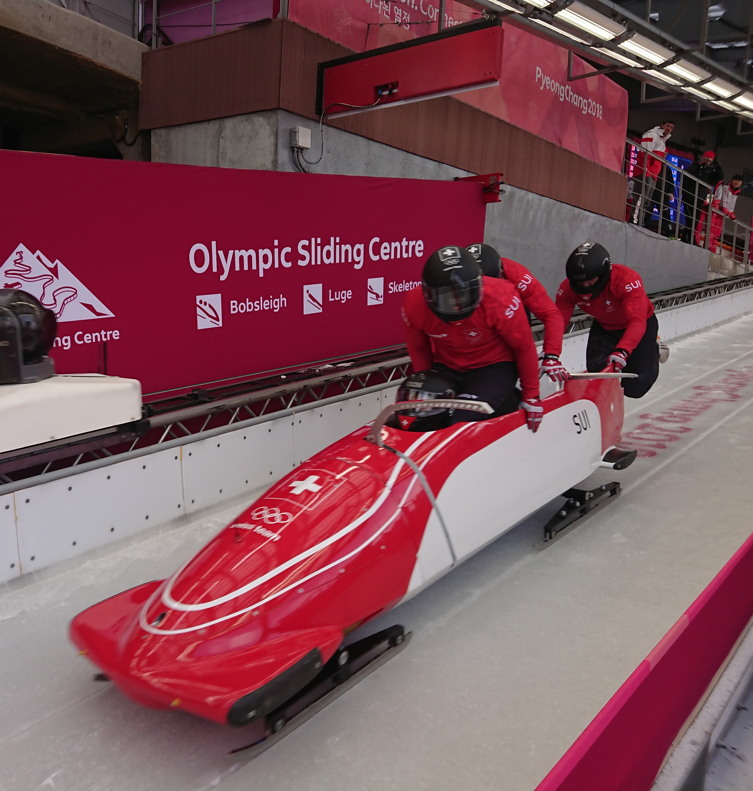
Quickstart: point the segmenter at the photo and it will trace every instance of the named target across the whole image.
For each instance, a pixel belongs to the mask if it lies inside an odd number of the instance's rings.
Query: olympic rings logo
[[[250,515],[253,520],[261,521],[269,525],[283,525],[289,523],[293,516],[287,512],[282,512],[278,507],[258,506]]]

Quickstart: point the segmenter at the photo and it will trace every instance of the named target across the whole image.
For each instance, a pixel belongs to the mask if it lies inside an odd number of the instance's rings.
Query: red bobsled
[[[346,634],[413,595],[564,491],[577,517],[589,507],[573,498],[571,488],[601,466],[624,468],[636,454],[617,450],[623,418],[623,394],[617,378],[574,379],[544,400],[545,416],[537,434],[527,430],[522,412],[424,433],[383,426],[386,415],[332,444],[276,483],[167,580],[148,582],[88,608],[71,621],[71,639],[126,695],[149,706],[181,709],[217,722],[239,725],[267,718],[317,681],[327,664],[344,665]],[[387,633],[388,643],[400,643],[401,631]]]

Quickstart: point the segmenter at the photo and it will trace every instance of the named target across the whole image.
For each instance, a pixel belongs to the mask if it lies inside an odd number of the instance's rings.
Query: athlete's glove
[[[562,364],[558,356],[553,354],[544,354],[541,363],[539,375],[547,374],[553,382],[563,381],[570,378],[570,374]]]
[[[524,410],[526,419],[527,426],[534,434],[538,429],[543,417],[543,408],[540,397],[526,399],[520,402],[520,408]]]
[[[619,373],[623,370],[627,363],[628,356],[628,352],[617,347],[612,353],[608,359],[608,364],[612,365],[614,371]]]

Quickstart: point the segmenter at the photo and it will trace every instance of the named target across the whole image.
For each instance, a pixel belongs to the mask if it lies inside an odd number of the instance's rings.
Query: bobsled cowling
[[[264,716],[308,683],[344,642],[347,633],[414,594],[598,468],[605,454],[619,443],[623,416],[623,394],[618,380],[572,380],[542,402],[546,413],[538,433],[529,432],[521,412],[424,433],[381,426],[378,443],[367,438],[371,427],[362,427],[320,452],[272,486],[166,581],[148,583],[92,606],[72,619],[70,638],[125,694],[148,706],[180,708],[207,719],[238,725]]]

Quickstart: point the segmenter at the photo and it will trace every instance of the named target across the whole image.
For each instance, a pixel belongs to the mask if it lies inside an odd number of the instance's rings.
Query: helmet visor
[[[451,321],[466,318],[477,308],[481,300],[480,278],[469,283],[440,286],[425,286],[426,300],[432,310],[439,316]]]
[[[590,294],[596,288],[599,278],[591,278],[593,279],[582,280],[570,279],[570,285],[574,292],[583,295]]]
[[[609,279],[611,270],[611,266],[605,268],[601,275],[597,277],[588,279],[569,279],[572,290],[579,295],[589,295],[592,299],[598,296],[604,289]]]

